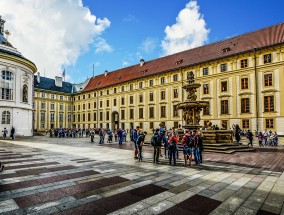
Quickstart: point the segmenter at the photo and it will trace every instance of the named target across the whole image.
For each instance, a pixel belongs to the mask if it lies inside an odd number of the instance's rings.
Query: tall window
[[[63,120],[63,113],[59,113],[59,121],[62,122]]]
[[[130,104],[133,104],[133,96],[130,96],[129,101]]]
[[[177,105],[173,105],[173,117],[178,117],[179,116],[178,113]]]
[[[143,82],[139,82],[139,88],[142,88],[143,86]]]
[[[221,114],[228,114],[228,100],[222,100],[221,103]]]
[[[161,98],[163,101],[166,97],[166,92],[165,91],[161,91]]]
[[[174,74],[176,75],[173,75],[173,81],[178,81],[178,74]]]
[[[51,99],[55,99],[55,95],[53,94],[51,94]],[[74,98],[75,98],[75,97],[74,96]]]
[[[109,111],[107,111],[106,114],[106,120],[109,120]]]
[[[271,54],[268,54],[264,55],[264,64],[269,63],[271,63]]]
[[[153,80],[149,80],[149,86],[153,86]]]
[[[139,108],[139,117],[140,119],[143,118],[143,108]]]
[[[249,119],[246,119],[242,120],[242,128],[244,129],[248,129],[250,127],[249,123]]]
[[[226,64],[221,64],[220,66],[221,72],[223,72],[227,71],[227,64],[225,63]]]
[[[161,80],[161,84],[164,84],[165,82],[165,77],[162,77]]]
[[[78,114],[77,117],[77,121],[80,122],[81,121],[80,116],[80,114]]]
[[[125,87],[123,86],[121,86],[121,92],[124,92],[125,91]]]
[[[154,127],[154,123],[152,122],[150,122],[150,129],[153,129]]]
[[[174,98],[178,98],[178,89],[174,89],[173,91],[174,95]]]
[[[109,100],[106,100],[106,107],[109,107]]]
[[[115,98],[113,101],[113,105],[116,106],[117,104],[117,100]]]
[[[59,107],[60,111],[63,111],[63,104],[60,104]]]
[[[139,96],[139,102],[143,102],[143,95],[141,93]]]
[[[133,84],[130,84],[129,87],[130,90],[133,90]]]
[[[248,78],[242,78],[241,81],[241,89],[248,89]]]
[[[125,98],[123,96],[121,99],[121,105],[124,105],[125,103]]]
[[[55,115],[56,114],[52,113],[50,115],[50,121],[54,122],[55,120]]]
[[[1,124],[10,124],[10,123],[11,119],[10,121],[11,117],[10,112],[8,111],[3,111],[2,114],[2,119]]]
[[[274,128],[274,120],[272,119],[266,119],[266,128]]]
[[[106,94],[109,95],[109,89],[107,89]]]
[[[52,110],[54,110],[55,106],[54,103],[51,103],[50,108]]]
[[[60,96],[60,100],[64,100],[64,98],[61,94]]]
[[[103,112],[100,112],[99,115],[99,120],[102,121],[103,119]]]
[[[250,107],[249,98],[242,98],[241,101],[241,113],[249,113],[250,111]]]
[[[269,112],[274,111],[274,96],[265,96],[264,99],[264,108],[265,112]]]
[[[102,100],[101,102],[100,100],[100,108],[102,108],[103,104]]]
[[[264,85],[267,86],[272,86],[273,85],[272,80],[272,74],[265,74],[264,77]]]
[[[133,119],[134,117],[134,111],[135,110],[131,109],[130,108],[129,119]]]
[[[125,110],[121,110],[121,120],[125,120]]]
[[[85,112],[84,114],[83,112],[82,117],[83,122],[85,122]]]
[[[91,113],[88,113],[88,121],[91,121]]]
[[[241,68],[246,68],[248,65],[248,60],[246,59],[244,59],[240,61],[241,65]]]
[[[1,74],[0,89],[1,95],[1,99],[6,100],[13,100],[13,92],[14,76],[12,72],[6,71],[2,71]]]
[[[149,107],[149,118],[154,118],[154,107]]]
[[[72,115],[70,114],[68,114],[68,122],[71,122],[72,120]]]
[[[204,84],[203,87],[203,94],[209,94],[209,88],[208,84]]]
[[[45,107],[45,102],[42,102],[41,105],[41,109],[45,109],[46,105]]]
[[[45,121],[45,112],[41,112],[41,121]]]
[[[227,81],[223,81],[222,83],[221,81],[221,92],[226,92],[227,90]]]
[[[152,93],[149,94],[149,99],[150,101],[154,101],[154,94]]]
[[[161,117],[166,117],[166,106],[161,106]]]
[[[97,119],[97,115],[95,111],[94,113],[94,121],[98,120]]]
[[[95,101],[94,103],[94,109],[98,108],[97,107],[97,103]]]
[[[203,74],[204,76],[208,75],[208,68],[203,68]]]

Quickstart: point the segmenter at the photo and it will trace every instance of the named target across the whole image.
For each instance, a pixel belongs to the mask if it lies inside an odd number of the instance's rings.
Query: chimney
[[[140,62],[140,66],[143,66],[145,62],[144,59],[141,59]]]
[[[56,76],[55,79],[55,86],[60,87],[62,87],[62,77],[60,77]]]
[[[38,71],[37,76],[37,82],[40,83],[40,73]]]
[[[105,70],[104,75],[107,76],[108,72],[109,71]]]

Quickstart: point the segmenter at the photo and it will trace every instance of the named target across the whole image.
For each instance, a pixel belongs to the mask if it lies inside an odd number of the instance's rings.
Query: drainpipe
[[[99,118],[99,116],[98,112],[99,114],[98,110],[99,104],[98,105],[99,101],[99,91],[96,92],[97,99],[96,106],[97,110],[96,113],[97,111],[96,117],[97,121],[96,119],[97,123],[97,130],[99,126],[98,120]]]
[[[259,107],[258,102],[259,104],[258,98],[259,100],[258,91],[258,76],[257,71],[256,56],[256,49],[253,49],[254,53],[254,65],[255,81],[255,87],[256,91],[255,95],[256,101],[255,100],[256,108],[256,129],[258,133],[259,129],[259,125],[258,121],[259,115]]]
[[[181,67],[180,68],[181,77],[182,83],[182,87],[183,85],[183,73]],[[184,101],[184,93],[182,88],[181,88],[182,102]],[[183,120],[181,120],[182,124],[181,122],[182,126],[181,124],[182,128],[184,126],[183,123],[184,123]],[[182,115],[181,116],[184,114],[182,112]],[[182,118],[183,117],[181,117],[181,118]]]

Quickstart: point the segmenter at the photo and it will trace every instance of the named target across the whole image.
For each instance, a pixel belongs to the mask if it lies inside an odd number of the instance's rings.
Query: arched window
[[[28,102],[28,87],[25,83],[23,86],[23,102]]]
[[[2,122],[0,123],[5,124],[10,124],[10,116],[11,116],[9,111],[3,111],[2,114]]]
[[[3,70],[4,71],[1,71],[0,89],[0,99],[5,100],[13,100],[13,92],[14,78],[14,74],[12,72]]]

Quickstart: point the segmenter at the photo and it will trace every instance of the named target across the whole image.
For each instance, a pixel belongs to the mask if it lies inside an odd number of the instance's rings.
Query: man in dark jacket
[[[155,142],[154,145],[154,154],[153,163],[157,163],[158,165],[159,161],[159,157],[161,152],[161,145],[162,139],[160,134],[159,133],[159,129],[156,129],[153,135],[154,141]]]
[[[248,145],[251,145],[253,148],[253,134],[249,129],[247,133],[247,139],[248,137],[249,141]]]

